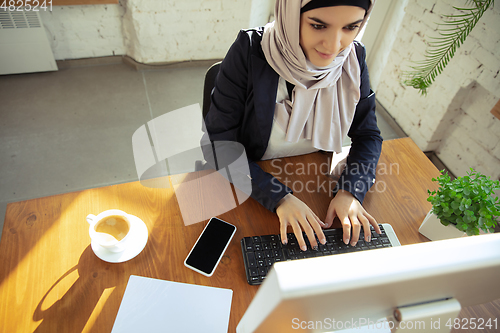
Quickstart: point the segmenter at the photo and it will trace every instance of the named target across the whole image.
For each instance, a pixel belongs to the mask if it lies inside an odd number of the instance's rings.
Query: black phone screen
[[[236,229],[236,227],[228,223],[216,218],[212,218],[207,225],[190,253],[186,259],[185,263],[190,266],[199,270],[207,274],[211,274],[232,237]]]

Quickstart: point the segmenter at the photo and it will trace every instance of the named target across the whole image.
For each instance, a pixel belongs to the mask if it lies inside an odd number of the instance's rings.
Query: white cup
[[[112,252],[121,252],[125,250],[125,243],[131,233],[131,216],[123,211],[115,209],[111,209],[102,212],[96,216],[90,213],[86,218],[87,222],[90,224],[89,229],[89,234],[92,241]]]

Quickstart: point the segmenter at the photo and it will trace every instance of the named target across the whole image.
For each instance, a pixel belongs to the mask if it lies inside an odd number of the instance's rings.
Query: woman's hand
[[[374,226],[376,232],[379,234],[381,233],[380,229],[375,219],[369,214],[365,210],[360,203],[349,191],[339,190],[335,197],[331,200],[325,221],[326,223],[326,228],[331,226],[335,217],[337,216],[341,222],[343,229],[343,238],[345,245],[350,243],[353,247],[358,242],[361,226],[363,227],[365,237],[365,241],[371,242],[371,237],[370,224]]]
[[[302,231],[306,231],[305,232],[313,249],[317,249],[318,245],[314,233],[315,232],[321,244],[326,244],[326,239],[321,228],[326,226],[307,205],[299,199],[291,194],[287,194],[277,205],[276,212],[279,218],[281,226],[280,229],[281,237],[283,244],[287,244],[287,229],[288,225],[292,226],[293,231],[300,246],[301,250],[306,251],[307,247],[303,237]]]

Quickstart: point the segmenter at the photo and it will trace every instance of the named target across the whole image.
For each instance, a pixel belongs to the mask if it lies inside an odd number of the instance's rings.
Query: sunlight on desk
[[[185,267],[183,262],[204,227],[205,222],[185,225],[179,201],[192,202],[190,214],[200,214],[194,210],[201,209],[192,200],[201,194],[193,184],[199,183],[196,174],[189,173],[181,176],[171,176],[172,184],[169,188],[148,188],[138,181],[8,204],[0,246],[0,332],[72,333],[83,332],[111,332],[130,275],[137,275],[164,280],[230,289],[234,291],[228,330],[233,333],[259,288],[247,284],[240,243],[243,237],[279,233],[279,221],[275,213],[268,211],[253,199],[237,203],[233,194],[243,195],[230,187],[226,194],[221,193],[227,186],[214,179],[207,179],[212,187],[209,196],[203,195],[202,202],[217,207],[218,201],[227,196],[234,208],[215,213],[222,219],[236,225],[237,231],[212,278],[205,277]],[[391,224],[403,245],[429,241],[418,233],[418,228],[431,207],[427,200],[427,189],[433,190],[436,185],[431,179],[440,173],[411,140],[406,138],[384,142],[379,165],[395,167],[377,171],[377,183],[386,185],[368,193],[363,205],[378,222]],[[92,251],[86,218],[87,214],[96,214],[108,209],[120,209],[143,220],[149,231],[148,244],[138,256],[124,263],[112,264],[102,261]],[[282,170],[281,178],[287,177],[284,167],[290,164],[294,182],[321,184],[329,179],[320,168],[307,167],[312,163],[327,166],[331,155],[316,153],[309,155],[283,159],[274,163],[267,161],[259,162],[263,169],[272,173]],[[323,187],[309,186],[297,194],[320,218],[324,218],[331,198],[327,184]],[[464,318],[499,317],[499,301],[479,306],[461,314]],[[188,182],[187,191],[174,191],[174,186]]]

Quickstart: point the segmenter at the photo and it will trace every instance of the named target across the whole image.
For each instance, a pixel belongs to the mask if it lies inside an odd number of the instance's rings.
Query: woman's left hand
[[[376,232],[379,234],[381,233],[380,229],[375,219],[369,214],[365,210],[360,203],[349,191],[340,190],[331,201],[327,213],[325,221],[325,228],[329,228],[332,224],[335,217],[337,216],[341,222],[343,230],[343,238],[345,245],[350,243],[353,247],[358,242],[361,226],[363,227],[365,237],[365,241],[371,241],[371,237],[370,224],[374,226]]]

